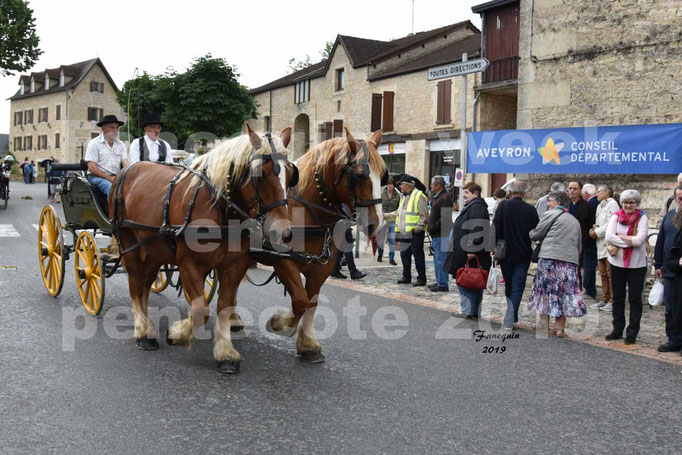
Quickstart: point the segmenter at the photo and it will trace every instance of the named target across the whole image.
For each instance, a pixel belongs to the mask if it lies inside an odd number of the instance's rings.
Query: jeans
[[[483,294],[483,290],[474,290],[458,286],[460,297],[461,312],[466,315],[478,317],[480,315],[481,305]]]
[[[449,288],[449,273],[443,270],[447,255],[447,246],[448,248],[447,238],[439,237],[433,237],[432,244],[434,255],[434,266],[437,285],[442,288]]]
[[[599,271],[601,276],[602,288],[602,302],[610,302],[612,298],[612,282],[610,272],[610,265],[605,257],[604,259],[598,259]]]
[[[503,322],[505,327],[512,327],[514,322],[518,322],[518,314],[520,305],[525,288],[528,270],[530,266],[530,262],[522,262],[507,260],[503,260],[500,265],[505,282],[505,294],[507,302],[507,310]]]
[[[583,259],[584,274],[582,283],[586,293],[589,297],[596,298],[597,293],[596,286],[596,271],[598,266],[597,253],[596,247],[592,248],[585,248],[582,253]]]
[[[640,323],[642,312],[642,292],[644,287],[647,268],[623,268],[611,265],[611,272],[613,292],[613,331],[617,334],[622,335],[625,325],[625,306],[626,286],[630,307],[629,324],[626,330],[626,337],[636,338],[640,328]]]
[[[674,345],[682,345],[682,332],[676,329],[673,317],[673,307],[674,303],[672,300],[673,289],[676,278],[672,278],[664,277],[664,292],[665,314],[665,323],[666,335],[668,339],[668,343]]]
[[[378,256],[379,258],[383,256],[384,249],[383,248],[385,242],[388,241],[389,247],[389,260],[394,260],[395,256],[395,228],[396,226],[395,221],[388,221],[382,230],[381,234],[379,237]]]
[[[425,232],[416,233],[413,231],[400,238],[401,247],[400,255],[403,269],[402,274],[403,279],[409,281],[411,280],[411,263],[412,256],[414,256],[417,273],[417,279],[426,282],[424,244]]]
[[[89,183],[94,186],[107,196],[108,198],[112,184],[109,180],[91,175],[87,177]]]

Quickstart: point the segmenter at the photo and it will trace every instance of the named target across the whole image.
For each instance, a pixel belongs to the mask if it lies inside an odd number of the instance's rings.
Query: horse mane
[[[335,138],[326,140],[310,149],[296,162],[299,169],[299,190],[302,192],[306,190],[311,186],[317,184],[315,180],[315,174],[318,173],[324,178],[326,170],[338,164],[345,164],[346,157],[350,148],[346,138]],[[381,175],[386,171],[386,166],[378,151],[374,148],[367,146],[368,157],[365,157],[365,153],[362,147],[358,143],[358,151],[356,159],[359,162],[367,161],[371,169]]]
[[[253,150],[248,133],[234,138],[220,141],[208,152],[192,161],[189,167],[199,171],[205,170],[207,177],[218,193],[225,194],[233,183],[242,180],[249,171],[254,155],[270,155],[272,152],[269,141],[262,134],[258,134],[263,144],[259,150]],[[280,138],[273,135],[272,139],[277,151],[286,156],[288,152]],[[192,182],[188,189],[201,182],[200,177],[194,176]],[[186,172],[180,179],[184,178],[191,173]]]

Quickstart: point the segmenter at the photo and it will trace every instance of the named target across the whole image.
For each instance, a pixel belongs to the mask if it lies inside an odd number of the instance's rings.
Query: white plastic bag
[[[656,280],[652,287],[648,299],[649,305],[654,306],[660,306],[663,302],[664,285],[661,281]]]
[[[486,288],[491,295],[495,295],[497,293],[498,281],[498,274],[494,263],[490,269],[488,277],[487,282]]]

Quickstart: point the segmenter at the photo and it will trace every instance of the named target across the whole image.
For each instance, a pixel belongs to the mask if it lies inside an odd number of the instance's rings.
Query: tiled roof
[[[19,84],[29,85],[32,76],[37,83],[43,83],[46,71],[50,78],[58,79],[62,70],[65,75],[74,78],[61,87],[56,84],[47,90],[37,89],[33,93],[26,91],[22,96],[19,89],[17,92],[10,100],[20,99],[63,91],[69,88],[77,86],[94,65],[99,63],[103,71],[116,91],[118,91],[118,88],[99,58],[92,59],[68,65],[63,65],[59,67],[45,70],[38,72],[33,72],[29,75],[24,75],[20,76]]]
[[[469,58],[480,56],[480,48],[481,40],[480,35],[474,35],[437,50],[433,52],[417,58],[399,66],[390,68],[384,72],[373,74],[369,77],[369,81],[381,79],[428,68],[434,66],[460,61],[463,53],[467,53]]]
[[[405,37],[389,41],[374,40],[342,35],[338,35],[332,51],[332,56],[339,44],[343,46],[354,68],[377,62],[420,45],[424,42],[457,29],[468,28],[477,33],[475,35],[449,46],[450,50],[441,50],[401,65],[397,68],[392,68],[384,73],[381,77],[407,72],[420,69],[422,65],[432,66],[431,61],[437,61],[439,65],[445,59],[452,61],[461,59],[461,52],[468,52],[471,57],[480,50],[480,31],[468,20],[432,30],[409,35]],[[264,85],[250,90],[250,94],[257,94],[273,89],[287,86],[301,80],[324,76],[328,70],[329,60],[323,60],[315,65],[288,75]],[[459,52],[459,57],[453,60],[452,56],[455,52]]]

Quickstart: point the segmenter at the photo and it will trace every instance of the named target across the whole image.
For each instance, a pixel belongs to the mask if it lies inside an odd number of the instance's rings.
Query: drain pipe
[[[477,130],[477,126],[476,128],[478,116],[477,113],[477,105],[480,99],[481,93],[479,92],[475,98],[473,102],[473,109],[472,128],[472,132],[478,131]]]

